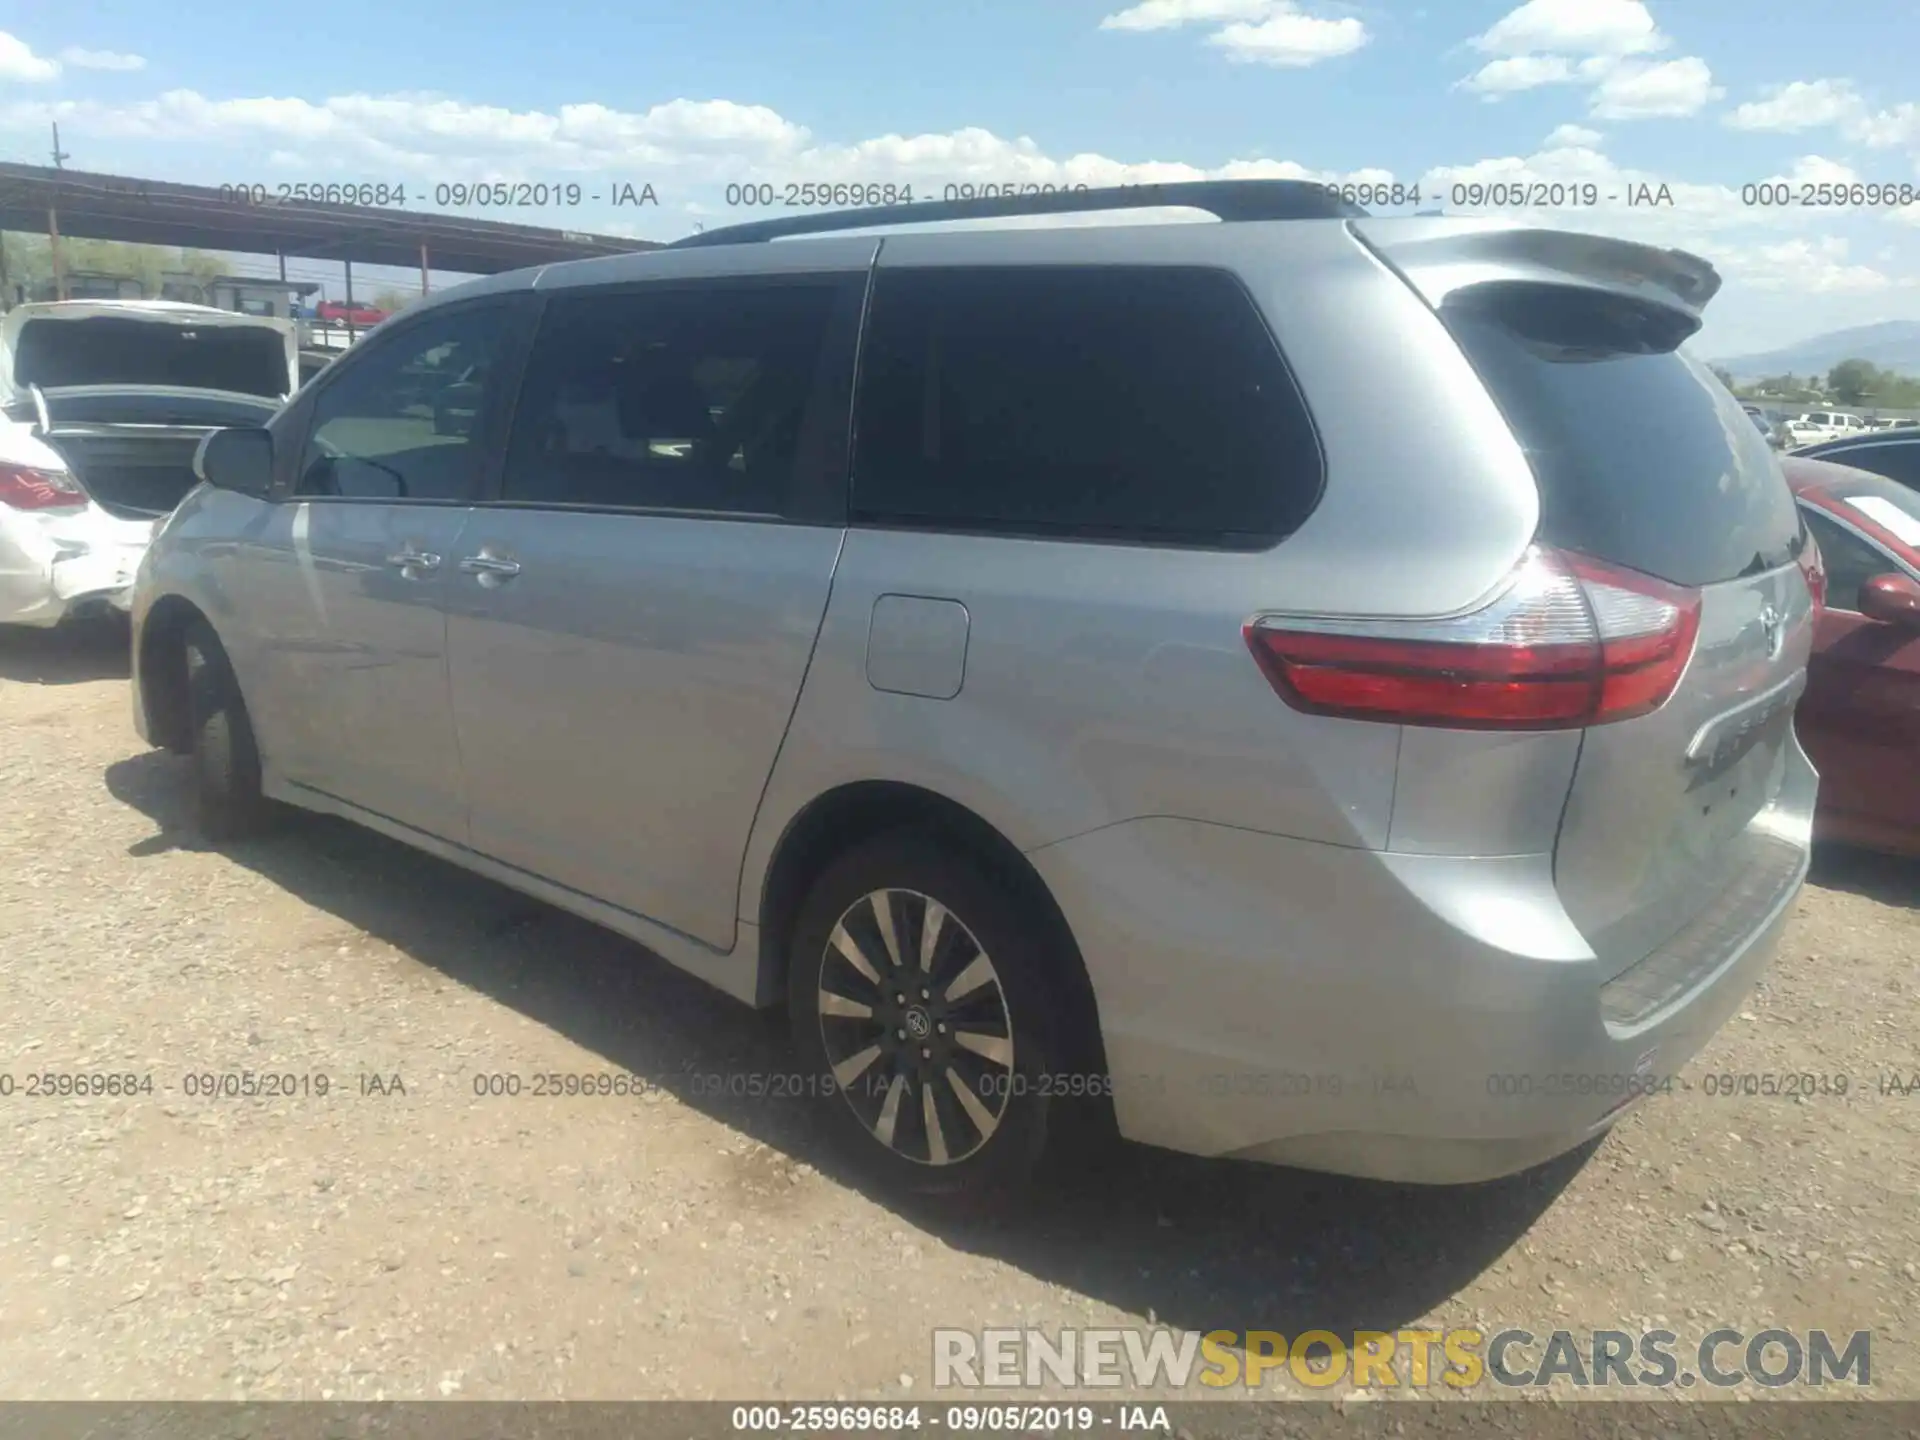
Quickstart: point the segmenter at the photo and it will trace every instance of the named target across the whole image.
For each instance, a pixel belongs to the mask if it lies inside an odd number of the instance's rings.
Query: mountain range
[[[1770,352],[1718,359],[1711,362],[1731,372],[1737,380],[1745,381],[1785,374],[1805,375],[1815,373],[1823,375],[1843,359],[1864,359],[1884,369],[1920,376],[1920,321],[1887,321],[1823,333]]]

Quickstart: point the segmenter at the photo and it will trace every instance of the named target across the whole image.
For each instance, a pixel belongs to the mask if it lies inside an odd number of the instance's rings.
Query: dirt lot
[[[0,634],[0,1071],[151,1074],[153,1094],[0,1102],[0,1398],[528,1398],[929,1396],[933,1327],[1168,1324],[1204,1330],[1670,1327],[1692,1340],[1713,1327],[1873,1330],[1873,1396],[1919,1397],[1920,1101],[1879,1093],[1881,1075],[1920,1073],[1920,866],[1824,856],[1769,980],[1688,1074],[1694,1088],[1646,1106],[1597,1151],[1508,1183],[1425,1192],[1123,1150],[1099,1173],[1053,1184],[1014,1218],[964,1225],[901,1212],[844,1184],[792,1102],[718,1097],[705,1077],[785,1067],[772,1028],[618,938],[353,828],[317,819],[222,853],[198,847],[186,828],[183,766],[134,737],[118,636]],[[662,1082],[640,1098],[477,1098],[475,1075],[622,1069]],[[1708,1071],[1847,1074],[1848,1098],[1707,1097]],[[329,1076],[326,1098],[225,1099],[188,1096],[188,1075],[245,1071]]]

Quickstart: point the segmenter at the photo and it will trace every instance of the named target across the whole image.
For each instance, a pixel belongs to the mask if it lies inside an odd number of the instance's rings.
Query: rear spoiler
[[[1370,218],[1348,221],[1352,233],[1436,309],[1460,289],[1491,282],[1516,281],[1571,285],[1610,293],[1682,312],[1697,329],[1705,306],[1721,288],[1722,278],[1709,261],[1691,253],[1574,231],[1532,228],[1505,221],[1445,218]]]

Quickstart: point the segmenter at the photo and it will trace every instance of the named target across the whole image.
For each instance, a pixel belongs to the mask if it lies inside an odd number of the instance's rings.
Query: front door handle
[[[410,546],[404,550],[386,557],[386,564],[400,570],[405,578],[417,578],[416,572],[429,572],[437,570],[443,562],[439,554],[417,551]]]
[[[516,561],[489,554],[484,552],[464,558],[459,563],[459,567],[464,573],[473,574],[482,586],[490,588],[495,587],[519,574],[522,566]]]

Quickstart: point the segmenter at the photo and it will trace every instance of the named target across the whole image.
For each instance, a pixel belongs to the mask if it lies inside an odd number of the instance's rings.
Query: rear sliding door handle
[[[482,553],[464,558],[458,564],[462,572],[475,575],[481,585],[490,587],[498,585],[519,574],[521,565],[516,561]]]

